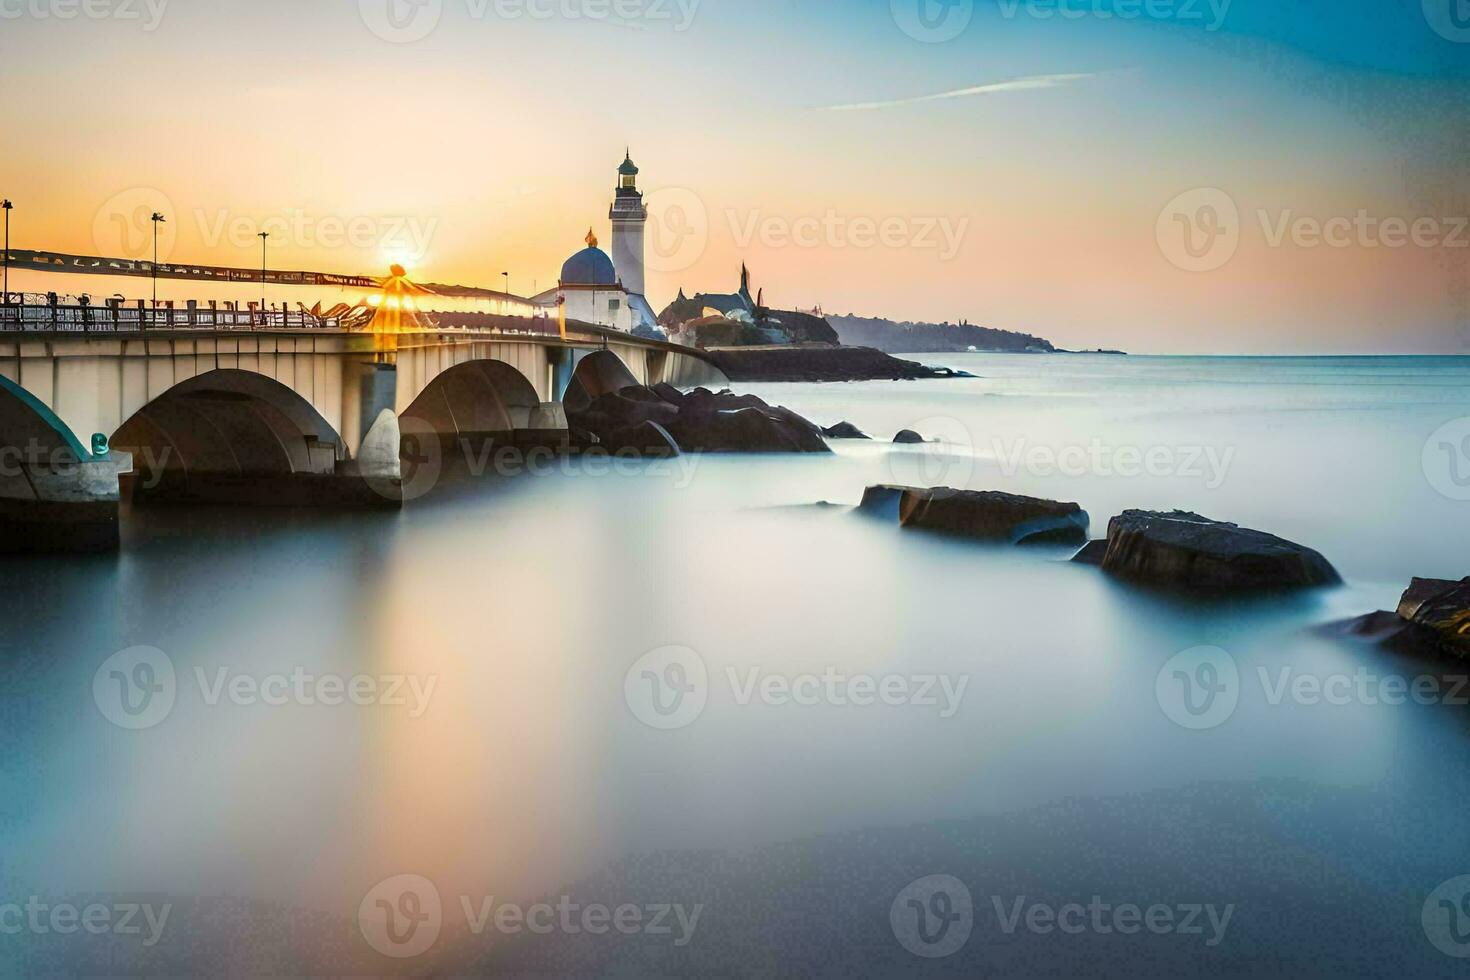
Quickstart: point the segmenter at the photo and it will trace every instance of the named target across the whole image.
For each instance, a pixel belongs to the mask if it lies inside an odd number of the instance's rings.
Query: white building
[[[628,332],[639,330],[657,331],[657,317],[645,297],[644,234],[647,211],[637,184],[638,169],[628,156],[619,169],[619,180],[610,214],[613,227],[613,258],[599,248],[596,234],[589,229],[586,248],[572,256],[564,263],[557,287],[533,297],[532,302],[556,317],[558,305],[564,305],[567,319],[592,323]]]

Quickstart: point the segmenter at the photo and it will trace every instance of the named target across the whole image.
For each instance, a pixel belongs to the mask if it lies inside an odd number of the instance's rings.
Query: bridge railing
[[[341,329],[338,318],[316,316],[303,311],[228,310],[204,307],[188,308],[143,308],[132,306],[50,302],[41,297],[12,293],[0,307],[0,331],[128,333],[150,330],[272,330]]]

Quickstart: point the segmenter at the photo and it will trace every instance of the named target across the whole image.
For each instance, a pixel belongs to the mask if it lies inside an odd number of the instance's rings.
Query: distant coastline
[[[826,320],[836,331],[844,346],[869,347],[889,353],[964,353],[973,349],[977,352],[1053,353],[1058,351],[1050,341],[1033,335],[963,323],[956,324],[910,321],[898,322],[883,318],[828,314]]]

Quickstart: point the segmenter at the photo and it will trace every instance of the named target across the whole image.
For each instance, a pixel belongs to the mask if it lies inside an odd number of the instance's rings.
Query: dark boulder
[[[652,421],[644,421],[635,425],[611,431],[599,446],[614,455],[628,457],[671,458],[681,455],[676,439],[662,426]]]
[[[686,398],[685,394],[675,387],[664,382],[660,382],[654,385],[649,389],[659,397],[670,404],[680,407],[684,404]]]
[[[826,438],[836,439],[867,440],[871,438],[851,423],[845,421],[821,430]]]
[[[900,506],[904,493],[917,490],[911,487],[887,485],[879,485],[867,487],[858,508],[859,511],[889,518],[898,519]]]
[[[1458,657],[1470,657],[1470,576],[1461,581],[1423,579],[1415,578],[1402,597],[1397,613],[1399,618],[1431,632],[1435,640],[1444,651]]]
[[[1193,590],[1239,592],[1305,588],[1337,584],[1342,580],[1330,563],[1318,552],[1273,535],[1185,512],[1161,513],[1131,510],[1111,520],[1102,569],[1118,577],[1149,584]]]
[[[711,413],[682,412],[669,428],[683,450],[698,452],[773,453],[822,453],[831,451],[819,434],[770,408],[762,409],[752,407]]]
[[[617,373],[606,363],[591,374],[579,400],[566,402],[570,426],[594,434],[604,446],[626,445],[636,449],[645,442],[663,452],[663,441],[656,432],[669,436],[682,451],[759,453],[830,452],[819,427],[787,408],[770,406],[755,395],[740,395],[697,388],[685,393],[664,384],[648,387],[632,384],[588,398],[588,391]]]
[[[1074,562],[1099,567],[1103,564],[1106,553],[1107,547],[1107,540],[1095,540],[1090,542],[1070,560]]]
[[[965,491],[938,488],[934,489],[911,489],[904,491],[899,506],[899,517],[903,526],[1014,544],[1031,543],[1081,543],[1087,540],[1089,517],[1078,505],[993,491]]]
[[[926,441],[922,436],[915,432],[905,429],[896,434],[893,441],[896,444],[921,444]]]
[[[574,415],[568,414],[569,421],[576,426],[589,429],[601,437],[612,431],[650,421],[666,426],[672,424],[680,415],[680,409],[660,399],[655,398],[651,400],[634,396],[644,393],[646,389],[628,388],[616,393],[602,395],[588,405],[586,409]]]
[[[637,380],[617,355],[606,349],[589,353],[579,361],[563,397],[564,407],[569,417],[584,412],[593,401],[606,394],[619,392],[627,388],[639,386]]]

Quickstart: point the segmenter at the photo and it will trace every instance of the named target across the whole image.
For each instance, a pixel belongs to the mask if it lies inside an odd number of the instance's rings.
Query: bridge
[[[506,316],[376,310],[363,330],[305,312],[77,304],[33,296],[0,307],[0,551],[104,550],[117,547],[119,505],[126,487],[165,500],[293,504],[398,506],[402,500],[402,453],[406,431],[450,440],[473,435],[524,444],[565,445],[568,426],[562,399],[575,378],[615,375],[646,384],[723,384],[726,378],[695,351],[584,323]]]

